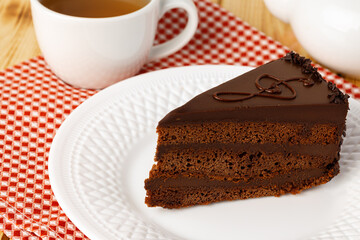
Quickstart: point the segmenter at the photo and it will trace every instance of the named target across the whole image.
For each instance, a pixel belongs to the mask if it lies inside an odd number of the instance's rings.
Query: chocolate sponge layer
[[[210,179],[205,176],[177,176],[170,178],[150,178],[145,181],[145,188],[149,190],[145,202],[149,207],[160,206],[166,208],[176,208],[187,207],[195,205],[204,205],[220,201],[244,199],[268,196],[280,196],[287,193],[297,194],[303,190],[328,182],[339,172],[339,166],[336,162],[335,165],[322,169],[317,168],[311,169],[293,171],[283,175],[278,175],[268,179],[263,179],[255,178],[249,181],[238,181],[238,182],[223,180],[216,180]]]

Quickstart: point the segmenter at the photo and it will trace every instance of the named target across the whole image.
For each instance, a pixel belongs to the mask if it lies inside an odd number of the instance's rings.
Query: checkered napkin
[[[74,108],[91,96],[97,91],[77,89],[65,84],[54,75],[44,61],[43,57],[40,56],[0,72],[0,154],[1,158],[0,171],[0,230],[13,239],[82,239],[87,238],[65,215],[52,193],[47,170],[47,161],[51,143],[57,129]],[[201,18],[198,29],[192,40],[182,49],[169,57],[147,64],[140,73],[178,66],[209,64],[223,64],[253,66],[258,66],[282,56],[289,50],[218,6],[206,0],[194,0]],[[172,10],[166,14],[159,24],[156,42],[161,43],[176,36],[186,24],[186,12],[179,10]],[[327,80],[335,82],[338,87],[353,97],[360,98],[360,89],[327,70],[319,67],[320,72]]]

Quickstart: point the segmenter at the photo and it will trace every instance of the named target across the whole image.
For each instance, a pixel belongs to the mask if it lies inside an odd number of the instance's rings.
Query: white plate
[[[152,165],[156,144],[155,128],[158,122],[167,112],[180,105],[199,93],[250,69],[238,66],[194,66],[169,69],[140,75],[119,83],[100,92],[83,103],[67,118],[58,131],[52,145],[49,158],[49,172],[51,184],[57,200],[67,215],[79,229],[92,239],[266,239],[360,239],[360,103],[351,99],[347,125],[347,135],[342,148],[341,173],[327,184],[305,191],[298,195],[286,195],[279,198],[272,197],[226,202],[177,210],[168,210],[160,208],[148,208],[144,203],[145,192],[144,182]]]

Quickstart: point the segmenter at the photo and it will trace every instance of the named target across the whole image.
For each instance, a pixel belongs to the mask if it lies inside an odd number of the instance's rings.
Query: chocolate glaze
[[[234,102],[246,100],[257,96],[262,97],[273,98],[287,100],[291,100],[296,98],[296,91],[293,87],[288,84],[288,82],[293,81],[299,81],[303,82],[304,86],[314,86],[314,81],[310,78],[293,78],[282,80],[274,76],[267,74],[262,74],[255,80],[255,84],[259,91],[254,93],[242,92],[214,92],[213,97],[217,100],[225,102]],[[268,87],[263,87],[260,83],[260,79],[266,78],[276,80]],[[293,94],[289,96],[281,96],[282,91],[279,85],[283,85]],[[222,95],[232,95],[234,96],[239,95],[244,97],[228,99],[219,96]]]
[[[315,156],[321,156],[333,158],[336,158],[337,151],[339,150],[339,146],[337,144],[319,145],[309,145],[305,146],[301,145],[297,145],[283,144],[284,145],[268,143],[262,144],[240,143],[208,143],[204,144],[198,143],[190,143],[188,144],[164,145],[159,145],[157,149],[157,158],[160,158],[162,154],[172,150],[181,149],[218,149],[231,150],[235,152],[241,152],[245,151],[251,153],[255,153],[260,151],[271,154],[272,153],[282,152],[286,155],[288,153],[300,153],[304,155]]]
[[[270,62],[207,91],[197,96],[182,106],[174,110],[167,115],[159,122],[159,126],[162,126],[192,122],[215,121],[227,120],[234,121],[262,121],[285,122],[305,122],[310,121],[328,123],[326,122],[337,123],[343,125],[348,110],[348,96],[342,93],[334,84],[326,82],[312,65],[310,60],[291,52],[284,57],[275,61]],[[253,97],[257,94],[277,95],[281,91],[281,98],[257,97]],[[261,88],[265,91],[259,94],[259,87],[255,84],[256,80],[260,81],[261,77]],[[220,101],[214,98],[214,95],[222,98],[225,94],[227,101]],[[239,100],[239,95],[245,96],[246,101]],[[227,94],[230,92],[236,92],[241,94]],[[274,89],[274,93],[268,93]],[[343,130],[343,126],[338,126]],[[279,84],[280,79],[283,81]],[[293,96],[295,91],[296,97]],[[314,83],[309,80],[310,78]]]
[[[172,177],[158,177],[145,180],[145,189],[157,189],[160,187],[164,188],[171,187],[198,187],[221,188],[234,188],[238,187],[245,188],[265,187],[276,186],[280,187],[284,184],[288,183],[297,184],[309,179],[314,178],[320,177],[329,171],[326,169],[304,169],[306,170],[292,171],[286,174],[276,176],[269,179],[263,178],[256,178],[249,181],[240,180],[236,181],[233,180],[229,181],[217,180],[211,179],[206,176],[190,177],[179,175]]]

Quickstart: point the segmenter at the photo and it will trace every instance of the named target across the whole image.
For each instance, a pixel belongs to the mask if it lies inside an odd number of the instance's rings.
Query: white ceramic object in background
[[[50,10],[41,4],[39,0],[31,0],[31,5],[34,25],[39,45],[46,60],[56,75],[66,82],[77,87],[97,89],[103,88],[136,74],[145,63],[168,55],[182,48],[192,37],[196,30],[198,22],[197,10],[192,0],[152,0],[144,7],[132,13],[116,17],[100,18],[87,18],[64,15]],[[183,8],[188,14],[188,21],[184,30],[175,38],[163,44],[153,46],[158,21],[164,13],[173,8]]]
[[[360,0],[304,0],[300,1],[292,0],[265,0],[266,5],[273,14],[280,19],[291,24],[293,30],[298,40],[301,44],[312,57],[324,65],[339,72],[355,76],[360,76]]]

